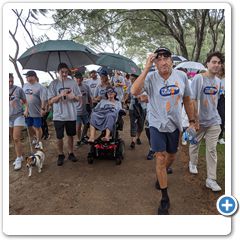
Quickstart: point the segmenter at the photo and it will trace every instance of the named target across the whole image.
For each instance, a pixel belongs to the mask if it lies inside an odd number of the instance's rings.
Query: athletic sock
[[[169,199],[167,190],[167,186],[166,188],[161,189],[162,195],[162,199],[167,200]]]

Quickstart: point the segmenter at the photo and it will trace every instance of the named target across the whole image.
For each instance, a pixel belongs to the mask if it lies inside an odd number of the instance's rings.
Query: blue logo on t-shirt
[[[64,91],[68,94],[71,93],[72,89],[71,91],[71,88],[66,87],[62,87],[62,89],[61,87],[58,91],[60,95],[62,91]]]
[[[160,91],[160,95],[165,97],[166,96],[175,95],[179,94],[180,89],[179,88],[178,86],[174,85],[169,85],[171,86],[166,86],[161,88]]]
[[[218,91],[219,90],[215,87],[211,86],[206,86],[208,87],[205,87],[203,91],[205,93],[203,94],[210,95],[216,95]]]
[[[100,95],[105,95],[106,94],[106,90],[104,89],[105,90],[100,90]]]
[[[94,88],[98,85],[94,83],[93,83],[91,85],[90,83],[90,88]]]
[[[25,94],[30,95],[32,95],[33,94],[33,90],[31,89],[26,89],[25,92]]]

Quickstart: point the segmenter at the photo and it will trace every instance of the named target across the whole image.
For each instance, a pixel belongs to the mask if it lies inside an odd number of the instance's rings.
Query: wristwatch
[[[188,121],[190,122],[188,123],[194,123],[195,125],[196,121],[193,119],[192,119]]]

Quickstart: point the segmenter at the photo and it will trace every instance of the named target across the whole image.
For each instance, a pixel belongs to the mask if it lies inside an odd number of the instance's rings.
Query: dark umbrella
[[[50,40],[39,44],[32,47],[22,54],[18,60],[21,64],[24,69],[31,69],[45,71],[56,71],[58,66],[60,62],[66,63],[70,68],[74,68],[79,66],[91,64],[95,64],[98,57],[96,53],[86,46],[82,44],[76,43],[71,40]]]
[[[140,75],[141,71],[139,67],[130,59],[126,57],[119,54],[111,53],[101,53],[97,55],[99,55],[99,59],[96,62],[97,65],[108,67],[117,70],[122,71],[126,73]]]

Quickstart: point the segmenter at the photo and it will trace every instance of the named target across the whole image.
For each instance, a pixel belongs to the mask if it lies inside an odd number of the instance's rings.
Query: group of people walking
[[[197,144],[189,144],[189,172],[197,175],[198,154],[200,143],[205,137],[206,145],[206,152],[207,172],[206,187],[214,191],[222,191],[217,182],[217,152],[216,147],[221,130],[222,121],[218,111],[218,100],[224,101],[224,82],[217,77],[223,68],[224,58],[220,52],[215,52],[208,55],[205,63],[207,69],[204,73],[198,74],[193,78],[190,85],[186,73],[173,68],[172,53],[167,47],[160,47],[148,56],[143,72],[138,76],[133,74],[123,77],[118,70],[113,77],[109,79],[107,70],[103,68],[98,72],[100,80],[96,71],[89,72],[91,79],[84,81],[82,73],[76,72],[73,78],[69,77],[70,70],[65,63],[60,63],[58,67],[58,78],[52,81],[47,89],[37,82],[37,74],[33,71],[26,72],[27,82],[22,88],[13,85],[13,76],[9,73],[9,104],[10,108],[9,125],[13,138],[17,156],[14,169],[17,170],[21,168],[22,156],[22,147],[20,141],[21,130],[26,124],[35,140],[36,148],[42,136],[41,128],[42,124],[42,118],[51,106],[53,114],[53,120],[57,141],[58,151],[57,166],[63,165],[65,160],[63,139],[65,129],[67,136],[68,159],[76,163],[77,159],[74,153],[74,137],[77,133],[77,145],[80,146],[82,142],[94,143],[96,130],[106,130],[102,140],[109,141],[113,127],[116,121],[119,110],[123,109],[123,105],[129,110],[131,142],[130,146],[133,150],[136,144],[141,144],[141,135],[145,126],[147,136],[149,140],[149,152],[147,157],[150,161],[155,155],[156,165],[156,188],[161,190],[161,198],[157,213],[161,215],[169,214],[170,202],[170,197],[168,193],[168,183],[167,174],[176,157],[182,128],[182,110],[184,106],[188,118],[189,128],[196,130]],[[156,70],[151,70],[154,63]]]

